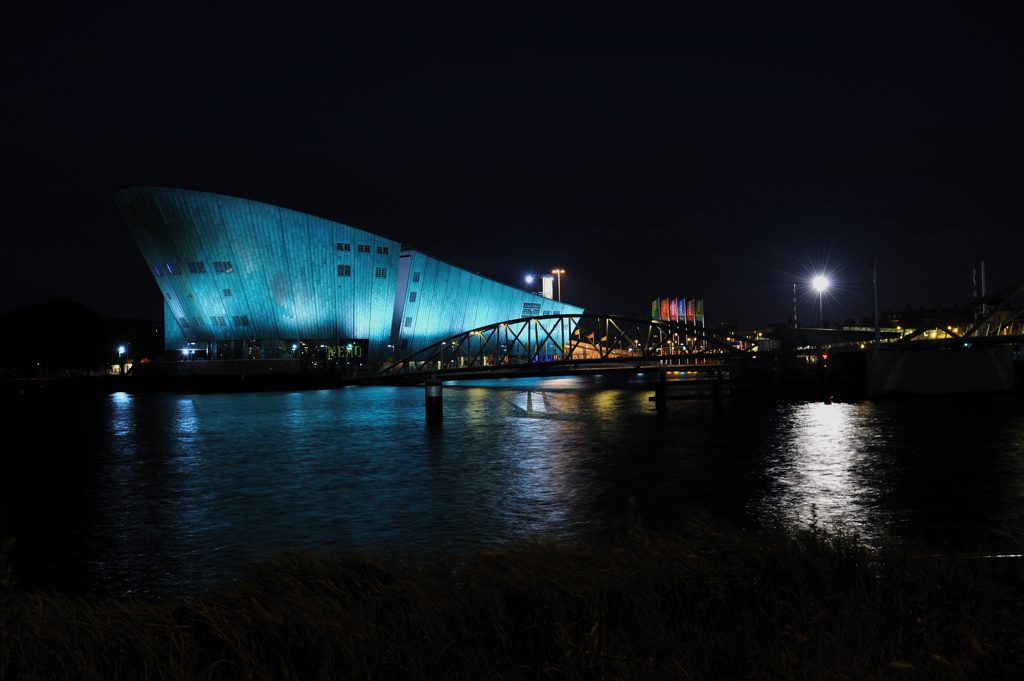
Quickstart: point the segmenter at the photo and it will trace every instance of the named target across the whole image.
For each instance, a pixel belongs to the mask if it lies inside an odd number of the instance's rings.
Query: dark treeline
[[[147,320],[119,319],[101,315],[76,302],[60,300],[32,305],[29,309],[20,308],[10,309],[0,317],[0,378],[58,377],[99,371],[106,365],[119,363],[118,346],[126,346],[128,359],[156,358],[163,350],[163,331]]]

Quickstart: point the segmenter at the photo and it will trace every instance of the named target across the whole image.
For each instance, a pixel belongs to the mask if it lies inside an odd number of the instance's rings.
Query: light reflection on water
[[[390,546],[415,553],[435,552],[442,543],[457,550],[492,545],[513,537],[540,535],[567,540],[605,538],[623,530],[633,509],[653,531],[674,532],[703,511],[750,529],[770,515],[808,524],[813,507],[823,525],[840,520],[872,538],[884,534],[938,541],[1004,537],[1024,530],[1024,416],[1017,399],[839,404],[806,403],[769,407],[758,400],[732,401],[719,413],[706,401],[672,402],[664,419],[655,415],[646,376],[509,380],[445,385],[443,425],[425,425],[423,388],[367,387],[315,392],[208,395],[73,396],[59,401],[13,403],[14,418],[39,436],[31,449],[11,452],[0,510],[16,516],[41,582],[80,592],[189,591],[237,574],[239,567],[276,549],[298,545],[351,548]]]
[[[810,402],[783,407],[775,439],[767,456],[765,476],[770,482],[769,491],[758,504],[763,513],[774,513],[805,526],[811,523],[813,514],[826,526],[837,522],[847,524],[870,536],[875,528],[883,528],[890,519],[879,502],[888,492],[884,474],[889,465],[885,448],[876,446],[876,441],[886,440],[885,426],[875,413],[875,406],[868,402],[856,404]]]

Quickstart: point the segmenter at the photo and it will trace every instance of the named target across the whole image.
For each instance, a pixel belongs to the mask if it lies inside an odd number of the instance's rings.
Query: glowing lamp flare
[[[823,276],[815,277],[812,283],[813,288],[820,292],[826,289],[829,285],[829,281]]]

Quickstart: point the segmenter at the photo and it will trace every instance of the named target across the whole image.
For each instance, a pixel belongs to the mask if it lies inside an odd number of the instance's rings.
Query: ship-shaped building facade
[[[201,345],[215,357],[271,359],[290,356],[300,344],[332,347],[357,346],[365,349],[367,362],[379,363],[405,356],[461,332],[502,321],[549,314],[580,314],[583,309],[493,281],[413,250],[402,250],[402,243],[340,223],[256,201],[198,191],[152,186],[132,186],[117,190],[113,196],[145,258],[164,299],[167,349]]]

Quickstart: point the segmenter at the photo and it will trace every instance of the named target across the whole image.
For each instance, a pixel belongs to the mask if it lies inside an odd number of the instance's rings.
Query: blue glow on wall
[[[399,305],[402,311],[396,354],[397,359],[461,332],[513,319],[544,314],[581,314],[584,308],[545,298],[471,273],[416,251],[404,251],[402,256],[409,259],[407,278],[398,286],[405,294]],[[416,293],[415,301],[410,301],[410,293]]]
[[[174,188],[141,186],[117,189],[113,197],[152,270],[165,304],[165,347],[178,350],[187,343],[254,340],[286,342],[287,349],[299,339],[330,342],[342,339],[368,339],[368,362],[379,362],[389,358],[388,344],[395,344],[395,358],[463,331],[498,322],[533,315],[583,312],[580,307],[559,303],[482,277],[414,251],[401,252],[401,243],[347,225],[247,199]]]
[[[155,266],[166,265],[169,273],[157,278],[157,283],[184,339],[195,342],[231,339],[315,339],[368,338],[371,359],[384,356],[390,333],[400,243],[336,222],[253,201],[202,192],[160,187],[129,187],[118,190],[113,196],[146,259]],[[172,263],[204,263],[203,271],[192,272],[188,267],[171,268]],[[350,265],[348,276],[339,276],[339,265]],[[339,250],[338,244],[351,244],[351,250]]]

